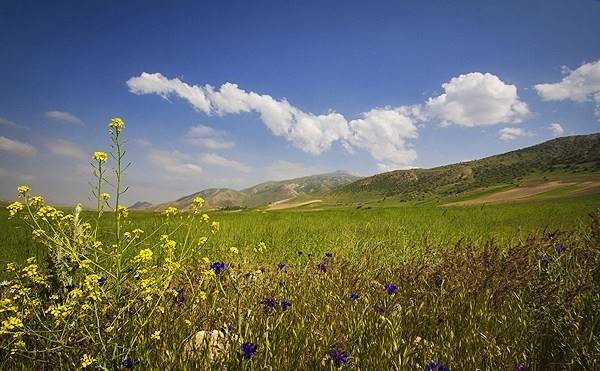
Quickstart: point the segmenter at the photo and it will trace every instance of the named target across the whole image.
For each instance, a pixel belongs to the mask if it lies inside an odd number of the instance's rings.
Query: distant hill
[[[138,201],[129,207],[129,209],[136,210],[142,210],[147,209],[153,206],[154,205],[150,203],[145,201]]]
[[[182,209],[188,208],[197,196],[204,197],[206,208],[236,209],[264,205],[301,196],[326,194],[339,187],[355,181],[360,178],[343,171],[335,171],[337,172],[309,176],[286,180],[265,182],[239,191],[226,188],[213,188],[204,190],[185,196],[173,201],[153,206],[152,209],[159,210],[172,206]]]
[[[527,177],[536,176],[542,177],[557,172],[565,172],[574,173],[579,172],[596,173],[600,172],[600,134],[591,134],[558,138],[537,145],[482,159],[428,169],[397,170],[363,178],[340,187],[333,193],[333,197],[359,193],[376,195],[386,197],[393,197],[401,201],[422,200],[435,196],[449,196],[487,187],[513,183]]]

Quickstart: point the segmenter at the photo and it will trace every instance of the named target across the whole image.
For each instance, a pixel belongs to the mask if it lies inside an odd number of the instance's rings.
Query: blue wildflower
[[[186,296],[182,293],[184,292],[179,292],[177,296],[175,297],[174,302],[176,305],[180,305],[184,303],[186,299]]]
[[[241,346],[241,350],[245,358],[249,359],[253,357],[257,351],[257,345],[253,343],[248,342],[244,342]]]
[[[289,309],[292,305],[291,301],[286,300],[282,300],[280,304],[282,309],[285,310]]]
[[[555,249],[556,253],[561,254],[565,252],[566,251],[566,247],[565,246],[561,244],[557,244],[555,247]]]
[[[333,253],[331,252],[325,252],[324,256],[327,258],[331,258],[333,257]]]
[[[133,368],[134,364],[135,363],[133,359],[129,357],[127,357],[123,359],[121,363],[122,367],[129,369]]]
[[[387,292],[387,293],[391,295],[396,293],[398,289],[397,285],[396,285],[392,283],[386,283],[384,286],[384,287]]]
[[[329,355],[331,359],[337,366],[348,363],[350,359],[349,355],[346,352],[333,348],[329,351]]]
[[[438,366],[435,362],[432,361],[428,363],[425,368],[426,371],[436,371]]]
[[[67,284],[65,287],[66,291],[69,292],[70,292],[76,288],[76,285],[71,283],[72,284]]]
[[[104,277],[100,277],[98,280],[98,284],[99,286],[103,286],[106,282],[108,280]]]
[[[265,297],[261,302],[263,305],[266,312],[268,312],[278,306],[278,302],[272,297]]]
[[[321,272],[325,272],[327,271],[327,267],[323,262],[319,262],[317,265],[317,267]]]
[[[226,266],[224,262],[215,262],[211,264],[210,267],[216,274],[219,274],[223,272],[226,268]]]
[[[350,295],[350,300],[354,302],[356,302],[359,298],[359,296],[356,292],[352,292]]]
[[[287,265],[281,262],[276,265],[278,270],[283,270],[285,267]]]

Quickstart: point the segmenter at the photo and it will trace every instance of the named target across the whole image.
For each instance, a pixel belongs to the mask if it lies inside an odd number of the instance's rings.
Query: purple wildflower
[[[333,257],[333,253],[331,252],[325,252],[324,256],[327,258],[331,258]]]
[[[327,272],[327,267],[323,262],[319,262],[317,265],[317,268],[322,272]]]
[[[566,251],[566,247],[565,246],[561,244],[557,244],[555,247],[555,249],[556,253],[561,254],[562,254]]]
[[[352,292],[350,295],[350,300],[354,302],[356,302],[359,298],[359,296],[356,292]]]
[[[268,312],[278,306],[278,302],[272,297],[266,297],[260,302],[263,304],[264,308],[265,311]]]
[[[436,371],[438,366],[435,362],[432,361],[428,363],[425,368],[426,371]]]
[[[245,358],[249,359],[253,357],[257,351],[257,345],[253,343],[248,342],[244,342],[241,346],[241,350]]]
[[[67,284],[65,287],[66,291],[69,292],[70,292],[76,288],[76,285],[71,283],[72,284]]]
[[[99,286],[103,286],[106,282],[108,280],[104,277],[100,277],[98,280],[98,284]]]
[[[133,368],[134,364],[135,363],[133,359],[129,357],[127,357],[123,359],[121,363],[122,367],[129,369]]]
[[[184,292],[179,292],[177,296],[175,297],[174,302],[176,305],[180,305],[184,303],[186,299],[186,296],[182,293]]]
[[[524,365],[522,364],[518,364],[515,369],[515,371],[525,371],[526,369]]]
[[[436,286],[441,286],[444,280],[442,276],[439,274],[435,274],[434,279]]]
[[[276,265],[278,270],[283,270],[285,268],[286,264],[281,262]]]
[[[211,264],[210,267],[216,274],[219,274],[223,272],[226,268],[226,266],[224,262],[215,262]]]
[[[549,267],[547,266],[551,263],[551,259],[547,256],[542,256],[540,260],[541,263],[544,268]]]
[[[392,283],[386,283],[384,286],[385,289],[389,295],[395,294],[396,293],[398,289],[397,285],[396,285]]]
[[[336,348],[332,348],[329,352],[329,356],[334,363],[339,366],[340,365],[348,363],[350,359],[349,355],[345,352],[337,349]]]
[[[280,304],[282,309],[285,310],[289,309],[292,305],[291,301],[287,300],[282,300]]]

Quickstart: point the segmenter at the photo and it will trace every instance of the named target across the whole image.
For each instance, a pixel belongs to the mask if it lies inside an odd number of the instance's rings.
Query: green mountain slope
[[[524,179],[537,177],[542,178],[558,174],[600,174],[600,133],[559,138],[526,148],[477,160],[428,169],[397,170],[364,178],[338,188],[331,197],[342,197],[346,194],[371,194],[375,196],[393,197],[401,201],[422,200],[433,197],[449,197],[488,187],[513,184]]]

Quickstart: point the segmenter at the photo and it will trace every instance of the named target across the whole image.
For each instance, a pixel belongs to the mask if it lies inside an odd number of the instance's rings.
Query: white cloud
[[[218,115],[233,114],[245,112],[257,112],[261,119],[274,135],[284,137],[296,147],[306,152],[317,155],[329,149],[332,143],[338,140],[346,138],[348,134],[348,127],[346,119],[340,114],[333,112],[321,115],[303,112],[285,100],[277,100],[268,95],[264,95],[240,89],[237,84],[225,83],[218,90],[209,85],[190,85],[178,79],[169,79],[158,73],[151,74],[144,72],[140,76],[130,78],[126,83],[133,94],[157,94],[167,100],[172,94],[186,100],[197,110],[210,115]]]
[[[408,146],[407,140],[417,138],[418,134],[415,124],[416,120],[407,107],[402,107],[397,109],[387,108],[378,108],[362,114],[363,118],[350,121],[349,125],[351,133],[347,141],[354,147],[363,149],[370,153],[373,158],[378,161],[378,169],[385,170],[407,168],[417,157],[416,151]]]
[[[226,158],[217,154],[211,153],[205,153],[200,155],[200,159],[203,163],[207,164],[221,167],[225,167],[242,172],[247,173],[251,171],[251,168],[247,165],[237,161]]]
[[[46,143],[47,148],[54,154],[73,158],[77,159],[84,160],[89,156],[79,145],[64,139],[57,139]]]
[[[451,123],[469,127],[494,125],[501,123],[520,123],[529,113],[529,109],[526,103],[519,99],[516,86],[505,83],[494,74],[474,72],[454,77],[448,82],[443,84],[444,93],[436,97],[430,97],[426,103],[431,115],[441,120],[444,126]]]
[[[499,139],[502,140],[506,141],[510,140],[514,140],[520,137],[532,136],[532,133],[528,132],[521,128],[510,127],[506,127],[499,130]]]
[[[23,125],[18,124],[12,121],[2,117],[0,117],[0,124],[14,128],[23,129],[27,129],[27,127]]]
[[[31,157],[36,155],[37,151],[34,147],[27,143],[16,140],[10,139],[4,136],[0,136],[0,151],[4,151],[16,154],[17,155],[27,157]]]
[[[191,156],[177,151],[165,151],[156,149],[152,149],[147,156],[150,161],[164,170],[172,174],[182,176],[191,176],[199,174],[202,172],[202,168],[193,162]]]
[[[563,67],[564,78],[560,82],[554,83],[544,83],[535,85],[534,87],[542,99],[548,101],[553,101],[570,100],[578,102],[582,102],[594,100],[596,104],[596,115],[600,119],[600,60],[594,62],[586,63],[582,65],[574,71],[567,68]]]
[[[84,125],[83,121],[78,117],[68,112],[58,111],[47,111],[49,112],[45,112],[45,116],[50,119],[59,122],[70,124],[80,125]]]
[[[236,145],[234,142],[226,139],[226,132],[219,130],[217,130],[205,125],[200,124],[190,128],[185,136],[185,141],[192,144],[211,149],[224,149],[231,148]]]
[[[557,123],[551,123],[548,127],[548,128],[553,134],[553,135],[557,137],[562,135],[563,133],[564,135],[564,129],[561,124]]]

